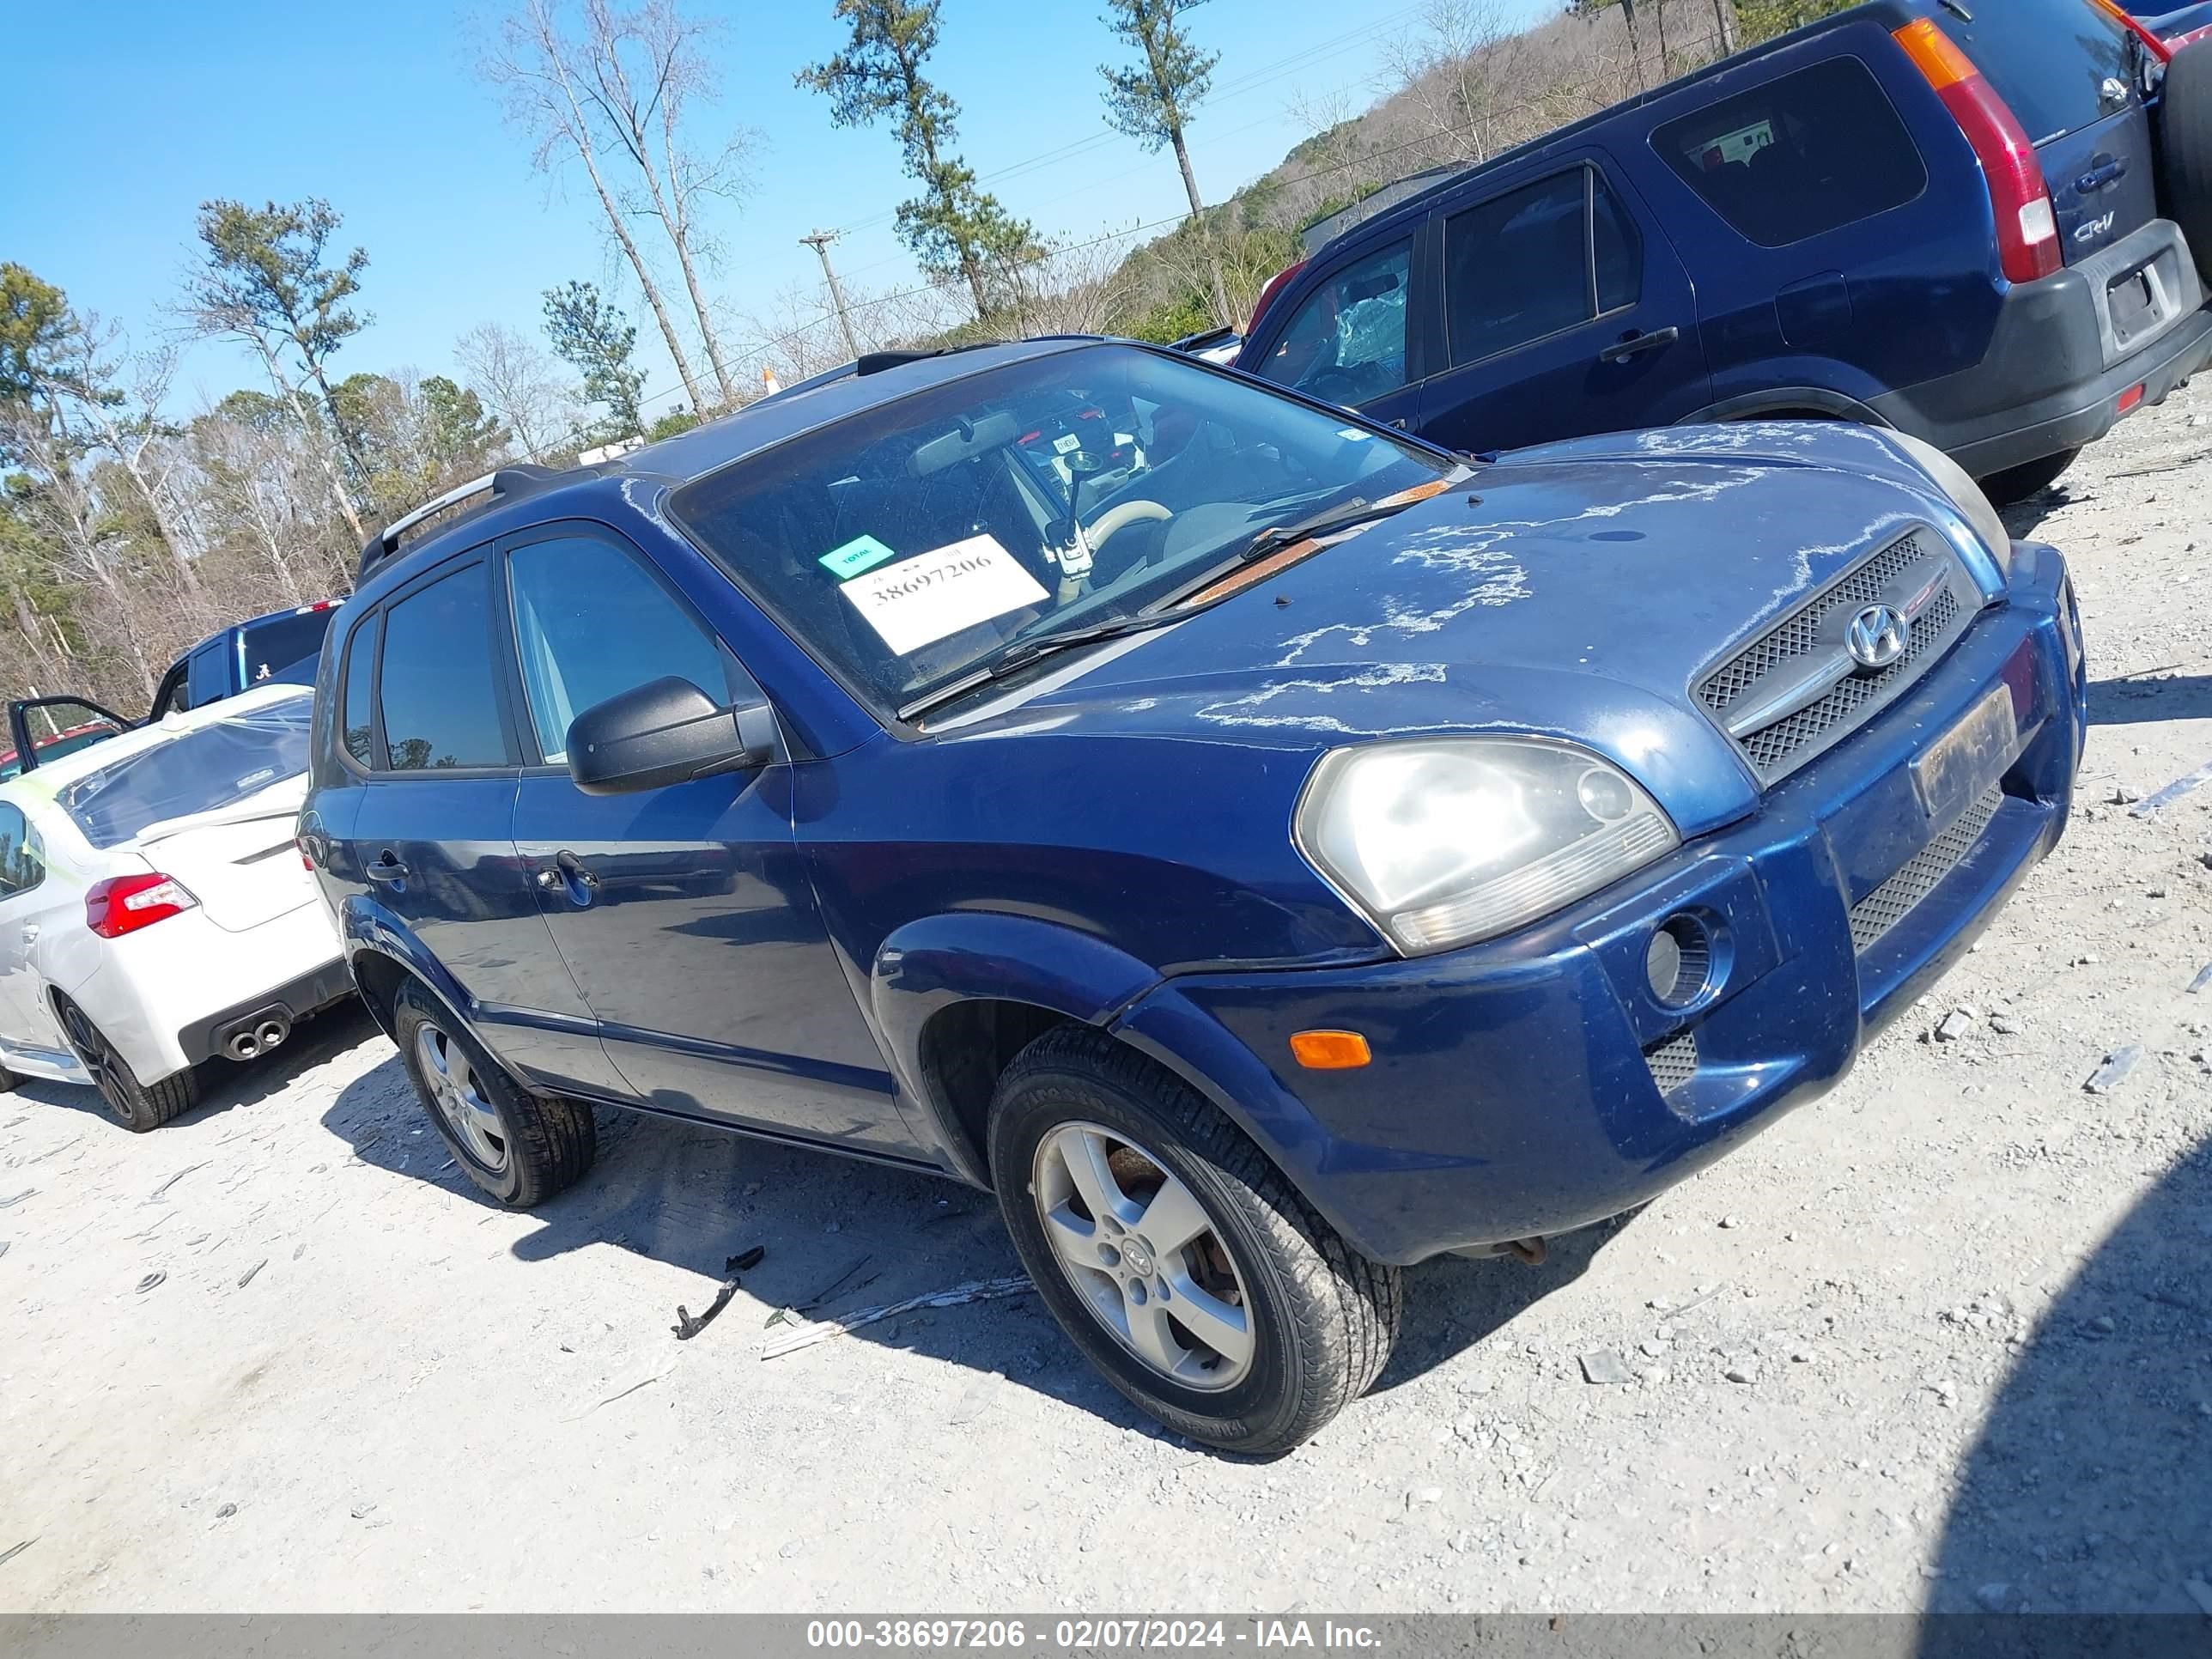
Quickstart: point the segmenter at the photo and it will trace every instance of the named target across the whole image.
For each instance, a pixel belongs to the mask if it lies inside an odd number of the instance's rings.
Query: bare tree
[[[709,250],[694,215],[701,198],[718,197],[735,203],[750,192],[752,157],[765,139],[756,129],[738,128],[708,150],[690,149],[684,132],[685,110],[694,98],[710,101],[719,91],[719,76],[705,49],[716,25],[684,18],[677,0],[647,0],[635,10],[619,11],[607,0],[585,0],[586,95],[621,153],[626,155],[644,182],[645,214],[660,222],[675,252],[724,406],[734,404],[737,394],[697,270],[698,257]],[[625,57],[638,60],[635,76]]]
[[[1385,41],[1381,51],[1387,85],[1404,100],[1426,139],[1422,160],[1429,165],[1480,162],[1504,147],[1495,118],[1522,82],[1511,46],[1517,33],[1502,0],[1425,0],[1412,28]]]
[[[604,212],[611,234],[639,283],[693,408],[703,407],[698,382],[655,277],[629,230],[627,214],[601,166],[590,49],[576,46],[563,32],[552,0],[521,0],[502,25],[499,44],[484,57],[481,72],[505,95],[509,119],[536,138],[532,163],[542,172],[555,174],[570,154],[581,162]]]
[[[580,416],[572,389],[549,356],[520,331],[495,322],[485,322],[459,337],[454,356],[468,385],[477,392],[513,434],[516,444],[527,459],[538,461],[568,438]]]

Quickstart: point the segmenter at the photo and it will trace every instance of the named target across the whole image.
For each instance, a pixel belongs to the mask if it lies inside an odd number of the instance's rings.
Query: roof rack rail
[[[568,476],[562,470],[532,463],[516,463],[453,487],[398,519],[363,544],[356,580],[357,586],[374,567],[397,550],[402,535],[412,527],[474,496],[489,491],[493,501],[531,494]]]

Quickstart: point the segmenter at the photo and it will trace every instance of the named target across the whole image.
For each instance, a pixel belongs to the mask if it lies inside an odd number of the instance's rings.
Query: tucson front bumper
[[[2017,544],[2008,599],[1982,612],[1938,664],[1854,734],[1767,792],[1755,816],[1689,843],[1636,875],[1520,933],[1443,955],[1352,968],[1177,976],[1156,988],[1122,1016],[1121,1033],[1177,1069],[1244,1123],[1320,1211],[1366,1255],[1391,1262],[1562,1231],[1632,1207],[1716,1159],[1787,1108],[1814,1097],[1848,1071],[1861,1047],[1960,956],[2063,830],[2086,715],[2078,627],[2062,560],[2052,549]],[[1291,1059],[1290,1036],[1310,1029],[1358,1031],[1374,1054],[1364,1068],[1304,1071]]]

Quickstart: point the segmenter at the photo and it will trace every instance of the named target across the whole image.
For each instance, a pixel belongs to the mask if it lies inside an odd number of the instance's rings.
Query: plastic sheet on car
[[[252,797],[307,770],[312,696],[305,691],[240,709],[139,749],[60,788],[57,799],[93,846],[105,850],[131,841],[155,824],[213,811]]]

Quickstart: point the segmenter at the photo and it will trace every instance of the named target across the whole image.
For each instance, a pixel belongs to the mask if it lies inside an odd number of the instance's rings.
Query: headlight
[[[2011,565],[2010,534],[1995,505],[1971,477],[1945,453],[1921,438],[1893,428],[1887,435],[1953,502],[1987,546],[2001,571],[2009,576]]]
[[[1674,848],[1680,836],[1662,810],[1634,781],[1595,755],[1538,738],[1472,738],[1382,743],[1331,750],[1316,767],[1296,809],[1295,834],[1300,850],[1407,955],[1434,951],[1498,934],[1554,911]]]

